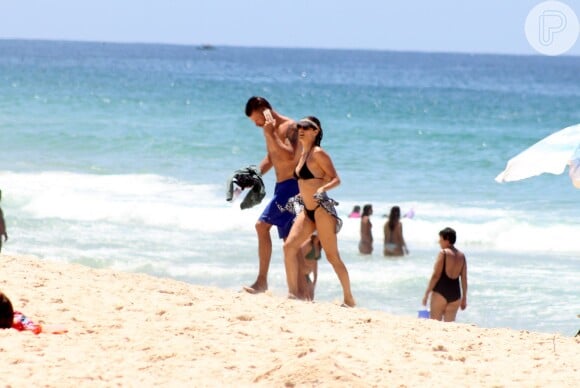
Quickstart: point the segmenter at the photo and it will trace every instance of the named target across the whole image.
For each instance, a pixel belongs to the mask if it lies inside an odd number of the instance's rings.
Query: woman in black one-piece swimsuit
[[[439,232],[439,244],[442,249],[438,255],[434,266],[434,270],[426,290],[422,303],[423,305],[427,305],[427,299],[431,294],[430,313],[430,319],[449,321],[454,321],[459,307],[463,310],[467,307],[467,268],[465,255],[454,246],[456,239],[456,232],[450,228],[446,228]]]

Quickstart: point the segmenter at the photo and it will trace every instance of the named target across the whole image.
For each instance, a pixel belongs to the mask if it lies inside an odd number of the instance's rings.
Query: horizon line
[[[168,46],[191,47],[198,49],[205,46],[212,48],[237,48],[260,49],[278,49],[301,50],[318,50],[341,51],[363,51],[404,53],[427,54],[471,55],[494,56],[540,57],[555,57],[578,58],[580,54],[563,54],[555,56],[543,55],[539,53],[514,53],[478,51],[442,51],[436,50],[432,51],[414,50],[404,50],[381,48],[365,48],[359,47],[355,48],[339,47],[321,47],[299,46],[281,46],[259,45],[240,45],[203,42],[204,43],[185,43],[163,42],[135,41],[117,41],[95,40],[69,39],[33,38],[24,38],[0,37],[0,41],[50,42],[100,44],[127,45],[163,45]]]

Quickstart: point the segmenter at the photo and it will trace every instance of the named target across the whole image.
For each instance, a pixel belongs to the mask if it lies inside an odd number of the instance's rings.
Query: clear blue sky
[[[39,39],[92,41],[169,43],[193,45],[202,44],[248,46],[377,49],[385,50],[521,54],[535,54],[525,38],[524,25],[528,12],[541,1],[519,0],[359,0],[355,1],[329,0],[113,0],[0,0],[0,39]],[[562,0],[569,5],[580,18],[580,0]],[[580,55],[580,40],[567,54]]]

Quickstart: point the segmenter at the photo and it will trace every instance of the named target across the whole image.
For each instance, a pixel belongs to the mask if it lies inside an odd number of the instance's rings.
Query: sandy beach
[[[64,334],[21,332],[11,329],[0,331],[1,386],[244,386],[256,384],[266,386],[479,386],[574,387],[580,380],[580,338],[505,329],[488,329],[462,324],[447,324],[410,317],[399,317],[376,311],[342,308],[332,303],[309,303],[285,299],[272,294],[250,295],[242,292],[197,286],[173,280],[137,274],[94,269],[79,265],[47,262],[31,257],[2,255],[0,259],[0,288],[12,301],[14,308],[36,322],[46,325],[64,324],[69,331]]]

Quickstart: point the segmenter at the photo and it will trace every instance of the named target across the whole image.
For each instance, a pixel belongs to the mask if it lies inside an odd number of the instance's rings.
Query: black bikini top
[[[296,180],[302,179],[306,180],[311,179],[316,179],[312,173],[309,169],[306,162],[305,162],[297,174],[295,169],[294,174],[294,176]]]
[[[315,177],[310,170],[307,165],[307,162],[309,158],[311,150],[306,154],[304,161],[304,162],[297,174],[295,168],[294,173],[294,178],[298,180],[303,179],[303,180],[316,179],[320,179],[322,178]]]

